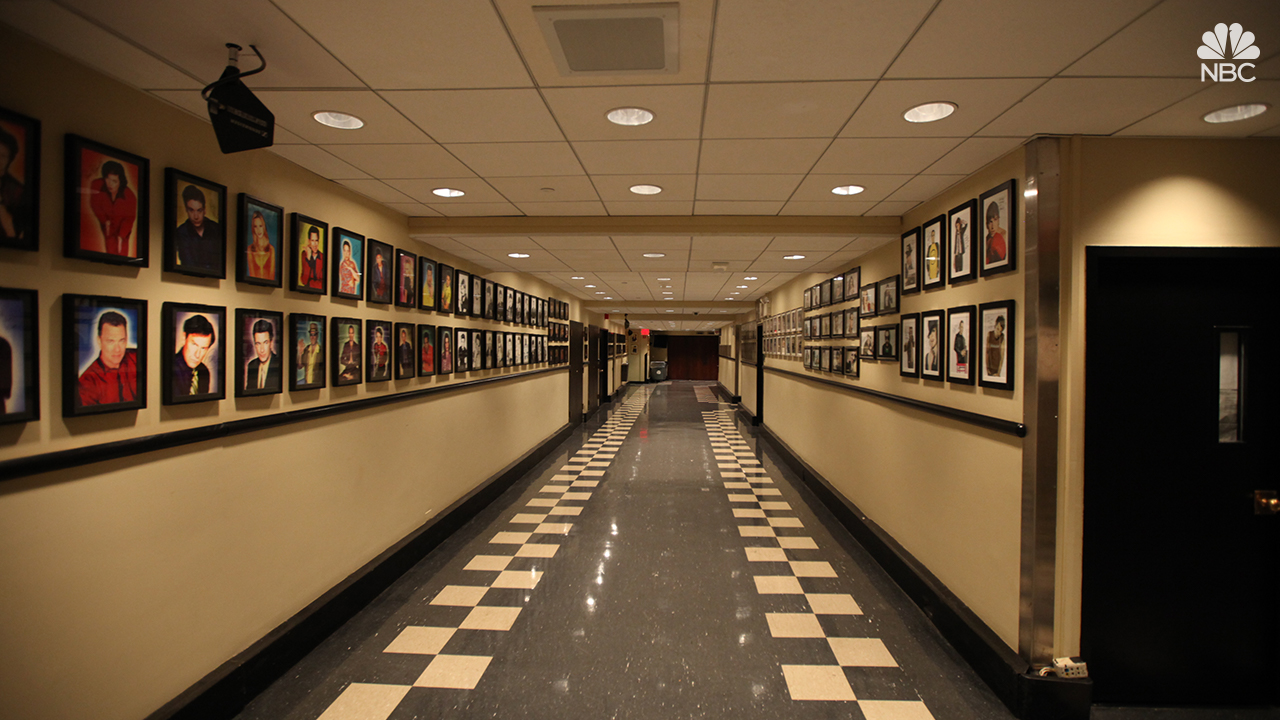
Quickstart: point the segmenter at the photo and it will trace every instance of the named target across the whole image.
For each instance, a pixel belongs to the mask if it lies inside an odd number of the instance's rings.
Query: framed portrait
[[[419,292],[417,303],[419,309],[435,311],[439,293],[438,282],[438,268],[437,263],[423,256],[418,257],[418,266]]]
[[[859,353],[861,358],[866,359],[876,359],[875,348],[875,335],[874,328],[860,330],[859,343]]]
[[[235,363],[235,396],[240,397],[276,394],[283,392],[283,341],[284,317],[282,312],[241,308],[236,310],[234,323]]]
[[[146,268],[149,264],[149,161],[145,158],[69,133],[65,139],[65,176],[64,254],[68,257]]]
[[[485,330],[485,342],[486,360],[485,365],[486,369],[497,368],[497,352],[496,347],[498,343],[498,333],[495,331]]]
[[[38,345],[38,295],[36,290],[0,288],[0,424],[37,420],[40,416]]]
[[[507,305],[505,322],[511,323],[515,323],[515,314],[516,310],[515,303],[516,291],[512,288],[509,287],[505,288],[506,294],[506,301]]]
[[[77,416],[146,408],[147,376],[147,301],[127,298],[63,294],[63,386],[64,416]]]
[[[875,328],[876,358],[882,360],[897,360],[899,356],[899,327],[895,324],[882,325]]]
[[[880,315],[894,314],[899,312],[899,301],[900,277],[895,275],[878,281],[877,286],[878,303],[876,312]]]
[[[418,376],[427,377],[435,374],[437,364],[436,329],[434,325],[419,324],[417,328],[418,332],[418,355],[419,361]]]
[[[361,384],[364,376],[362,366],[364,355],[361,345],[363,328],[361,319],[337,317],[331,319],[331,339],[332,351],[331,364],[334,387],[354,385]]]
[[[978,208],[984,221],[981,246],[982,256],[979,267],[982,277],[1015,270],[1016,266],[1017,240],[1016,235],[1016,181],[1012,179],[981,194],[978,200]]]
[[[831,313],[831,337],[836,338],[843,338],[845,333],[844,326],[844,321],[846,313],[841,309]]]
[[[378,320],[368,320],[365,324],[365,378],[367,383],[389,381],[392,377],[392,365],[390,344],[394,336],[394,329],[392,321]]]
[[[814,318],[810,317],[805,317],[804,324],[803,336],[805,339],[809,339],[813,337],[813,332],[812,327]]]
[[[516,322],[523,326],[529,325],[529,295],[521,291],[517,291],[517,317]]]
[[[474,317],[482,317],[484,302],[483,292],[484,282],[483,278],[478,275],[473,274],[471,277],[471,306],[470,315]]]
[[[333,230],[333,243],[335,250],[333,259],[332,276],[335,280],[332,292],[333,296],[359,300],[365,296],[364,283],[364,275],[366,264],[366,255],[365,251],[366,239],[363,235],[336,226]]]
[[[417,306],[418,298],[418,290],[416,273],[417,269],[417,258],[416,254],[397,248],[395,265],[396,269],[395,300],[395,306],[412,308]]]
[[[437,334],[438,358],[437,373],[443,375],[454,373],[454,354],[453,350],[454,338],[454,334],[452,328],[440,327]]]
[[[471,370],[479,370],[484,369],[485,348],[484,347],[484,335],[482,330],[476,329],[470,330],[470,341],[471,357],[470,366]]]
[[[943,287],[946,283],[946,264],[948,257],[946,242],[946,215],[940,215],[924,223],[922,231],[923,256],[921,284],[925,290]]]
[[[506,317],[506,287],[500,284],[495,284],[495,311],[492,319],[499,321],[504,321]]]
[[[857,338],[859,330],[860,322],[857,308],[849,308],[844,311],[844,338]]]
[[[974,336],[973,332],[977,308],[971,305],[952,308],[947,311],[947,319],[946,334],[948,342],[946,346],[946,377],[949,382],[969,385],[973,385],[975,376],[973,369],[972,352],[974,345]]]
[[[832,335],[832,320],[831,313],[827,313],[819,316],[819,337],[824,338],[830,338]]]
[[[847,347],[843,349],[843,374],[847,377],[858,378],[860,369],[858,348],[851,347]]]
[[[920,315],[916,313],[911,313],[900,316],[899,326],[901,342],[899,359],[900,375],[904,377],[919,377],[919,345]]]
[[[418,364],[416,354],[416,325],[412,323],[394,323],[395,339],[394,358],[395,376],[396,380],[415,378]]]
[[[902,284],[901,293],[905,295],[920,292],[920,283],[919,270],[921,254],[920,245],[921,228],[917,227],[901,235],[901,272]]]
[[[530,334],[520,334],[520,357],[522,365],[526,365],[531,364],[530,351]]]
[[[0,107],[0,198],[0,247],[32,251],[38,250],[39,236],[38,232],[39,216],[40,142],[41,126],[40,121]]]
[[[844,278],[843,273],[831,279],[832,292],[832,300],[833,304],[839,304],[845,300]]]
[[[827,372],[831,371],[831,347],[827,346],[819,348],[819,361],[821,370]]]
[[[442,263],[437,265],[437,281],[439,285],[438,301],[436,308],[439,312],[450,313],[454,312],[456,297],[454,289],[455,279],[455,269]]]
[[[978,379],[981,386],[995,389],[1014,390],[1014,382],[1015,302],[1011,300],[979,304],[979,315],[981,348]]]
[[[223,399],[226,395],[225,386],[226,307],[221,307],[165,302],[162,307],[163,324],[161,365],[162,377],[162,403],[166,405],[189,403]]]
[[[877,283],[871,283],[860,287],[859,316],[862,318],[875,317],[877,314],[878,301],[877,288]]]
[[[481,317],[487,319],[495,319],[496,315],[496,300],[495,296],[496,284],[491,280],[485,279],[483,282],[483,300]]]
[[[976,275],[975,255],[974,250],[977,245],[977,226],[974,221],[977,214],[977,201],[971,199],[951,210],[948,215],[947,227],[948,231],[948,248],[947,275],[949,282],[953,283],[974,279]]]
[[[326,370],[326,318],[322,315],[303,313],[291,313],[289,317],[291,358],[290,359],[290,391],[318,389],[325,387],[327,381]]]
[[[946,342],[945,311],[937,310],[920,313],[920,378],[942,381],[946,368]]]
[[[283,208],[241,192],[238,197],[237,273],[237,280],[247,284],[277,288],[282,287],[282,278],[284,213]]]
[[[367,275],[365,279],[366,301],[370,303],[381,304],[390,304],[393,298],[394,282],[394,272],[393,265],[395,254],[393,246],[370,238],[366,242],[366,261]]]
[[[455,273],[455,314],[463,316],[469,314],[471,305],[470,298],[470,273],[458,269]]]
[[[811,348],[805,346],[803,354],[803,367],[806,369],[811,369],[812,365],[812,357]]]
[[[506,347],[507,363],[508,366],[516,366],[518,363],[518,359],[516,356],[516,350],[515,346],[514,333],[506,332],[504,335],[503,341]]]
[[[860,300],[861,274],[861,269],[859,265],[848,270],[843,273],[845,292],[845,301]]]
[[[818,284],[819,295],[820,297],[819,303],[820,307],[826,307],[832,303],[831,285],[829,281]]]
[[[812,288],[806,288],[803,292],[803,308],[807,310],[812,308]]]
[[[329,228],[328,224],[294,211],[291,216],[291,232],[292,240],[290,289],[300,292],[321,295],[327,294],[327,269],[328,238]]]
[[[498,331],[495,335],[494,343],[496,347],[496,362],[495,367],[504,369],[507,365],[507,358],[505,338],[505,333]]]
[[[227,191],[225,186],[184,172],[167,166],[164,177],[164,270],[200,277],[225,278],[226,253]]]
[[[454,328],[454,366],[455,372],[465,372],[471,369],[471,357],[469,337],[470,335],[469,330],[465,328]]]

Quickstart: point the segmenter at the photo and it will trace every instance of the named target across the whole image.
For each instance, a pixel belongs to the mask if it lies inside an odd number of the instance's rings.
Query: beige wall
[[[740,404],[755,416],[759,411],[759,405],[757,395],[757,377],[759,370],[758,366],[748,364],[740,361],[739,370],[738,394],[741,398]]]
[[[496,384],[0,484],[0,691],[1,716],[33,719],[79,717],[134,719],[144,717],[251,644],[560,428],[566,421],[567,371]],[[238,285],[229,261],[230,280],[199,280],[162,272],[162,178],[167,165],[228,185],[230,204],[241,191],[473,272],[480,268],[407,237],[405,217],[263,150],[222,156],[207,123],[117,83],[0,27],[9,60],[0,67],[0,104],[43,122],[40,252],[0,251],[0,286],[39,289],[42,419],[0,428],[0,460],[497,375],[500,370],[323,390],[168,407],[160,405],[160,305],[169,300],[254,308],[530,332],[493,322]],[[151,163],[151,268],[130,269],[62,257],[62,142],[69,131],[147,157]],[[149,301],[150,374],[146,409],[69,420],[61,416],[61,294],[70,292],[144,298]],[[510,275],[502,281],[543,297],[557,291],[528,276]]]

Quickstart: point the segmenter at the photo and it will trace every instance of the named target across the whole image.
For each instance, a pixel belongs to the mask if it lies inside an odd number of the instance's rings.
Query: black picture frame
[[[503,285],[495,283],[495,308],[493,316],[494,320],[501,322],[505,321],[506,313],[506,292],[507,288]]]
[[[516,308],[515,304],[516,292],[514,288],[508,287],[506,289],[506,297],[507,305],[505,321],[513,324],[515,321],[515,316]]]
[[[860,374],[860,361],[858,348],[852,347],[845,347],[843,350],[843,373],[846,377],[853,378],[858,378]]]
[[[428,324],[418,324],[417,329],[417,337],[418,377],[427,377],[435,375],[438,361],[437,354],[436,326]]]
[[[830,313],[831,319],[831,338],[843,338],[845,334],[844,327],[844,322],[846,313],[842,310],[837,310]]]
[[[465,316],[469,315],[471,306],[470,299],[470,273],[457,268],[455,272],[455,282],[454,286],[455,296],[455,314],[459,316]],[[455,356],[457,349],[455,344]]]
[[[373,304],[391,304],[395,290],[395,248],[389,244],[371,238],[367,239],[366,266],[366,302]]]
[[[326,295],[328,290],[328,277],[329,225],[324,222],[294,211],[291,215],[290,290],[307,294]],[[314,235],[315,243],[311,242]]]
[[[900,316],[899,323],[900,352],[899,357],[899,372],[902,377],[919,378],[919,347],[920,313],[905,313]]]
[[[921,285],[925,291],[945,287],[947,279],[946,263],[948,262],[946,215],[938,215],[922,225],[922,240]]]
[[[236,260],[237,281],[251,285],[274,288],[280,288],[283,284],[284,212],[283,208],[246,193],[238,193]]]
[[[327,318],[322,315],[307,313],[290,313],[289,320],[290,340],[289,391],[303,391],[325,388],[328,379],[326,374],[328,330]]]
[[[832,354],[831,352],[832,348],[828,346],[824,346],[819,349],[819,359],[820,369],[825,372],[830,372],[832,369]]]
[[[812,309],[812,288],[806,288],[803,292],[803,308],[806,310]]]
[[[394,305],[398,307],[416,308],[418,299],[417,254],[396,247],[395,254],[395,284]]]
[[[900,342],[899,328],[897,323],[877,326],[875,330],[876,358],[880,360],[898,360],[899,356]]]
[[[920,260],[921,256],[920,247],[921,227],[916,227],[901,235],[900,246],[900,260],[902,284],[901,295],[908,295],[920,292]]]
[[[392,321],[384,320],[366,320],[365,325],[365,383],[383,382],[390,381],[392,377],[393,361],[391,344],[394,340],[394,325]]]
[[[34,290],[0,287],[0,391],[0,424],[34,421],[40,419],[39,344],[39,316],[38,292]]]
[[[871,327],[860,330],[859,346],[860,356],[863,359],[873,360],[877,358],[876,352],[875,335],[875,328]]]
[[[895,275],[883,279],[877,282],[877,315],[888,315],[897,314],[900,310],[900,276]]]
[[[74,134],[66,134],[65,139],[64,209],[64,253],[66,257],[137,267],[149,267],[150,168],[148,159]]]
[[[436,310],[443,313],[454,313],[456,298],[455,285],[455,268],[439,262],[437,269],[437,282],[439,286]]]
[[[978,324],[981,346],[978,380],[980,386],[987,388],[1012,391],[1015,385],[1016,313],[1015,300],[982,303],[978,307]],[[993,339],[997,332],[1004,338],[997,343]]]
[[[471,280],[471,308],[469,314],[473,317],[482,317],[484,302],[483,294],[484,282],[483,277],[472,273]]]
[[[104,296],[64,294],[63,299],[63,383],[63,416],[71,417],[141,409],[147,406],[147,360],[149,352],[147,326],[147,300]],[[110,359],[103,358],[104,348]]]
[[[947,225],[948,237],[947,276],[950,284],[976,279],[976,250],[978,246],[977,203],[977,199],[970,199],[949,211]]]
[[[826,339],[832,337],[832,322],[831,313],[824,313],[818,317],[820,326],[819,333],[819,337]]]
[[[820,298],[819,305],[821,307],[828,307],[832,302],[832,288],[829,280],[818,284]]]
[[[234,318],[235,365],[234,380],[236,397],[247,397],[269,395],[282,393],[285,364],[284,353],[284,313],[276,311],[241,308],[236,310]]]
[[[983,253],[979,261],[980,276],[985,277],[1016,270],[1017,264],[1017,204],[1016,181],[1011,179],[979,195],[978,209],[984,221],[981,246]]]
[[[437,331],[437,375],[448,375],[454,373],[454,334],[452,328],[440,326]]]
[[[974,351],[974,331],[978,307],[971,305],[948,308],[946,330],[947,335],[946,376],[947,382],[966,385],[974,385],[976,377]]]
[[[469,337],[469,329],[465,328],[454,328],[454,366],[455,372],[468,372],[471,368],[471,355]]]
[[[419,289],[417,305],[420,310],[432,311],[436,309],[439,295],[438,270],[438,263],[424,256],[418,256],[418,279]]]
[[[835,276],[830,279],[832,300],[832,304],[839,304],[846,301],[844,280],[844,276],[842,273]]]
[[[12,140],[13,150],[3,168],[4,174],[0,178],[3,197],[0,201],[8,215],[8,219],[0,223],[0,248],[37,251],[39,246],[39,207],[41,160],[41,124],[38,120],[0,106],[0,140],[6,137]],[[5,414],[0,412],[0,422],[16,422],[21,420],[4,420]],[[9,153],[9,144],[6,140],[0,146]]]
[[[412,323],[395,322],[392,352],[395,380],[411,379],[415,377],[418,364],[416,342],[416,325]]]
[[[494,343],[496,351],[495,356],[495,367],[501,369],[507,367],[507,361],[505,337],[505,333],[501,331],[495,331],[494,336]]]
[[[226,372],[227,358],[226,325],[227,307],[165,302],[162,306],[162,335],[160,359],[162,383],[162,405],[174,405],[219,400],[226,398]]]
[[[364,377],[363,365],[365,352],[361,346],[363,339],[363,324],[361,319],[346,317],[334,317],[330,319],[331,356],[330,360],[333,387],[351,386],[361,384]]]
[[[860,328],[860,319],[857,308],[849,308],[843,311],[845,315],[844,324],[844,338],[857,338]]]
[[[869,318],[877,316],[878,300],[877,282],[860,286],[859,303],[859,314],[860,318]]]
[[[471,353],[470,366],[470,370],[480,370],[484,369],[485,350],[484,347],[484,334],[482,330],[478,329],[470,329],[470,355]]]
[[[332,233],[332,265],[331,276],[333,280],[332,295],[336,297],[359,300],[365,297],[366,251],[367,240],[364,235],[340,227],[334,227]]]
[[[167,166],[164,175],[164,202],[163,267],[167,271],[198,277],[226,279],[226,229],[230,227],[226,186]]]
[[[933,310],[920,313],[920,344],[919,377],[925,380],[942,381],[945,376],[947,352],[946,315],[943,310]]]

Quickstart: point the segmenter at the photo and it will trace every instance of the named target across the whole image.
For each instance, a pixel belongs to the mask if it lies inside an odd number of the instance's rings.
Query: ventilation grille
[[[632,5],[535,7],[533,11],[559,71],[563,76],[604,75],[669,74],[678,73],[678,3]]]

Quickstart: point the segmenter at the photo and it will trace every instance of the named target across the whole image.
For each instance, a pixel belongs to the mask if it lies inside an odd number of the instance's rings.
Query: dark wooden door
[[[600,331],[597,343],[599,360],[599,396],[601,405],[611,402],[612,397],[610,377],[611,364],[609,354],[613,335],[607,331]]]
[[[588,356],[586,369],[587,377],[586,401],[587,405],[585,412],[588,416],[600,407],[600,344],[601,328],[594,326],[588,326],[586,343]]]
[[[568,396],[569,421],[572,426],[581,422],[583,418],[583,364],[584,358],[583,325],[576,321],[570,321],[568,350],[569,356],[569,389]]]
[[[1280,298],[1273,277],[1280,251],[1089,248],[1087,274],[1086,406],[1082,650],[1095,684],[1096,702],[1128,704],[1275,704],[1280,697],[1280,515],[1256,513],[1255,490],[1280,490],[1280,374]]]
[[[718,359],[719,341],[718,336],[697,335],[693,336],[672,335],[667,337],[668,361],[668,378],[674,380],[706,380],[713,381],[718,379]]]

